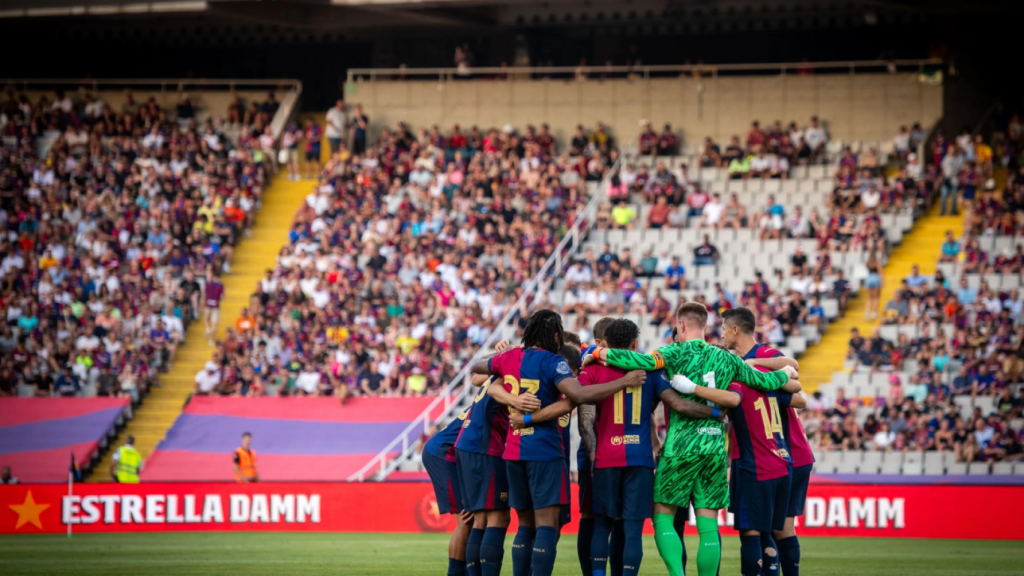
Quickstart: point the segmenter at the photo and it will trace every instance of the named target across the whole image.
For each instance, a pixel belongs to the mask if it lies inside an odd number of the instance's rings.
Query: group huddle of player
[[[560,315],[547,309],[536,312],[529,319],[520,346],[498,343],[498,353],[472,367],[473,385],[480,387],[472,406],[426,443],[422,461],[433,483],[440,512],[456,514],[459,522],[449,544],[449,576],[499,576],[502,567],[506,532],[515,508],[519,526],[511,550],[513,576],[552,576],[560,528],[570,521],[570,423],[575,408],[582,442],[577,453],[579,480],[579,561],[584,576],[632,576],[638,574],[643,554],[642,532],[645,520],[653,518],[656,546],[671,576],[683,576],[686,559],[683,532],[692,504],[700,543],[696,556],[697,576],[716,576],[719,571],[722,544],[718,529],[719,510],[728,509],[740,534],[742,575],[798,576],[800,550],[793,519],[802,514],[813,457],[794,408],[803,408],[796,361],[754,340],[755,315],[744,307],[723,313],[723,348],[704,341],[707,311],[700,303],[685,303],[676,311],[673,342],[647,354],[636,351],[639,328],[628,319],[602,318],[593,328],[595,343],[584,347],[576,335],[563,330]],[[667,433],[663,446],[650,417],[660,402],[665,406]]]

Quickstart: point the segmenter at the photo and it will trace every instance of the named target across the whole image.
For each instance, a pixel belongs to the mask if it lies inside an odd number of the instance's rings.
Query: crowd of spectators
[[[230,141],[212,121],[197,123],[197,110],[185,93],[173,109],[164,109],[152,98],[138,103],[129,92],[118,103],[84,91],[32,98],[9,91],[0,111],[4,147],[0,162],[0,254],[0,312],[7,321],[0,329],[0,396],[28,390],[36,396],[96,394],[140,398],[171,363],[189,322],[200,316],[204,285],[201,278],[211,282],[226,268],[226,258],[258,207],[268,170],[255,140]],[[251,118],[253,133],[263,130],[264,116]]]
[[[377,396],[437,394],[497,327],[522,294],[522,285],[536,275],[588,200],[587,183],[602,180],[618,155],[612,136],[600,123],[588,134],[582,126],[560,154],[547,126],[464,131],[457,124],[445,135],[438,126],[413,132],[404,125],[383,129],[376,141],[364,146],[339,101],[327,136],[333,153],[298,213],[276,263],[259,283],[238,323],[228,330],[209,366],[197,376],[196,393],[234,395],[330,395],[343,399],[351,394]],[[369,120],[357,108],[355,114],[364,127]],[[345,139],[346,124],[354,131]]]
[[[1024,175],[1011,172],[1003,190],[996,190],[992,182],[977,196],[974,187],[981,177],[991,177],[991,156],[986,158],[984,141],[966,134],[954,144],[935,146],[935,160],[945,168],[951,155],[963,155],[967,149],[983,161],[960,169],[984,174],[955,182],[942,181],[953,188],[949,200],[959,196],[959,207],[966,211],[964,236],[949,230],[936,258],[939,263],[956,264],[958,278],[947,278],[940,268],[932,277],[924,276],[917,265],[903,278],[885,308],[883,323],[901,327],[895,340],[884,338],[879,328],[866,338],[854,329],[849,342],[848,359],[863,370],[888,373],[889,390],[878,398],[849,398],[841,388],[833,399],[819,393],[810,403],[804,426],[820,449],[925,450],[953,451],[958,462],[1018,460],[1024,455],[1021,424],[1024,389],[1020,384],[1024,370],[1024,301],[1018,288],[990,286],[982,274],[1019,277],[1024,261],[1021,244],[993,256],[981,248],[982,235],[1015,234],[1011,227],[1003,231],[983,225],[986,220],[1015,222],[1024,217],[1024,206],[1014,202],[1024,194]],[[855,417],[858,409],[874,407],[862,423]],[[918,335],[911,337],[903,327]],[[947,149],[945,158],[937,155]]]

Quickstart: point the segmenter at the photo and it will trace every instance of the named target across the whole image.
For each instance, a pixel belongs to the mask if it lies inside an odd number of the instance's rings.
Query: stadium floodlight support
[[[432,423],[445,421],[469,394],[471,387],[468,383],[469,374],[473,365],[489,354],[494,345],[502,338],[503,332],[500,327],[510,326],[519,312],[536,297],[545,293],[580,249],[587,233],[594,225],[598,208],[605,199],[611,178],[621,168],[624,158],[632,156],[639,133],[635,133],[627,140],[618,159],[613,165],[569,230],[535,277],[525,284],[523,293],[498,324],[500,329],[493,331],[463,368],[419,416],[373,458],[348,478],[348,482],[360,482],[368,480],[382,481],[411,455]],[[440,406],[442,412],[435,418],[430,417]],[[389,456],[398,451],[396,458]]]
[[[496,78],[508,81],[536,79],[548,76],[561,79],[641,76],[642,78],[680,76],[706,77],[762,75],[766,76],[799,74],[805,70],[811,70],[816,74],[847,74],[889,72],[893,70],[918,73],[930,72],[943,65],[943,59],[924,59],[808,62],[759,64],[723,64],[615,66],[535,66],[513,67],[473,67],[463,71],[453,67],[433,68],[350,68],[347,73],[347,82],[386,80],[428,80],[435,79],[442,82],[472,78]]]

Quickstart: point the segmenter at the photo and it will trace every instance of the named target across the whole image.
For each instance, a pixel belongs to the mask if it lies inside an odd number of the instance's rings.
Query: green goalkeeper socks
[[[682,562],[683,545],[674,527],[675,515],[669,514],[654,513],[652,522],[654,527],[656,545],[670,576],[684,576],[684,568]]]
[[[716,576],[719,569],[721,554],[721,542],[718,532],[718,523],[717,518],[712,518],[697,516],[696,521],[699,537],[699,546],[696,560],[698,571],[698,576]]]

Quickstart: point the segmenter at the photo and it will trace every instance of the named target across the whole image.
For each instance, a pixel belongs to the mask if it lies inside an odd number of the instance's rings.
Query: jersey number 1
[[[781,416],[778,404],[777,399],[773,397],[769,397],[769,407],[766,407],[763,398],[759,398],[754,404],[755,409],[761,413],[765,434],[767,439],[773,439],[775,433],[783,434],[783,428],[781,422]]]
[[[632,408],[631,413],[631,423],[638,426],[641,422],[641,410],[642,386],[634,386],[618,391],[613,398],[614,407],[613,420],[615,424],[624,424],[624,394],[627,393],[632,396],[631,401]]]

